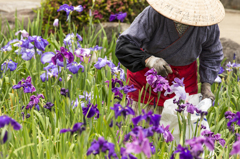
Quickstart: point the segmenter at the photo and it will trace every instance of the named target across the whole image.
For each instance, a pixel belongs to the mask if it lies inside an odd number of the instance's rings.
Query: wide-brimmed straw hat
[[[151,7],[152,7],[158,12],[164,16],[175,21],[185,24],[195,26],[208,26],[219,23],[221,21],[222,21],[225,15],[225,11],[223,6],[220,0],[147,0]]]

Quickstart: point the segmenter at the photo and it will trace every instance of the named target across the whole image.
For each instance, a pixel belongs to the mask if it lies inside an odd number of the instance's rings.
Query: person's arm
[[[121,64],[131,71],[136,72],[141,70],[145,68],[145,62],[151,55],[145,52],[140,49],[145,44],[151,41],[151,37],[154,35],[155,29],[159,26],[161,18],[159,17],[162,16],[151,7],[150,6],[146,8],[135,18],[135,19],[129,28],[124,32],[120,35],[117,41],[116,51],[115,53]]]
[[[216,78],[220,69],[221,63],[222,59],[223,61],[224,54],[223,56],[222,46],[219,38],[220,34],[219,28],[217,24],[210,27],[209,28],[207,36],[207,40],[203,43],[202,49],[202,53],[201,53],[199,58],[200,60],[200,66],[199,70],[200,76],[200,80],[202,84],[202,89],[201,91],[203,95],[203,98],[210,98],[213,100],[214,100],[214,96],[211,91],[211,86]]]

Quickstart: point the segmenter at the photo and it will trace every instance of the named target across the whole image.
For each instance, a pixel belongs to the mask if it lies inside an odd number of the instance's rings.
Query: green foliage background
[[[44,2],[42,2],[42,8],[44,9],[43,24],[43,31],[45,30],[45,26],[47,25],[49,19],[50,23],[51,24],[52,24],[54,20],[54,19],[58,18],[61,23],[61,27],[63,28],[63,32],[66,33],[68,28],[68,24],[66,22],[67,16],[66,18],[66,13],[62,13],[65,11],[57,12],[57,10],[61,5],[66,4],[76,6],[81,4],[84,8],[83,12],[79,13],[77,12],[73,12],[71,17],[72,17],[71,21],[76,25],[78,31],[83,29],[81,28],[89,24],[89,10],[91,9],[93,17],[93,23],[102,22],[108,22],[109,20],[109,16],[116,13],[121,12],[127,12],[127,16],[124,22],[131,23],[134,19],[144,8],[148,6],[148,4],[146,0],[96,0],[95,3],[94,8],[92,0],[47,0]],[[55,32],[54,31],[54,27],[50,24],[49,33]],[[100,19],[99,16],[103,16]]]

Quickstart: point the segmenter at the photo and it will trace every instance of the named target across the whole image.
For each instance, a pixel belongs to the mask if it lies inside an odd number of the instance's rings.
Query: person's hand
[[[215,97],[211,90],[211,84],[209,83],[202,83],[201,88],[202,100],[206,98],[210,98],[213,102],[215,99]]]
[[[168,63],[164,60],[164,59],[152,56],[148,58],[148,60],[147,58],[145,62],[146,64],[144,65],[150,69],[155,68],[156,72],[157,70],[158,75],[165,76],[166,76],[170,73],[171,75],[172,71],[172,70]]]

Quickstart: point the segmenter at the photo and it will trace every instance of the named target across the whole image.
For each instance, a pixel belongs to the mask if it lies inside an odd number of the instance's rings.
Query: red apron
[[[191,94],[190,95],[199,93],[198,92],[197,77],[197,65],[196,61],[186,66],[171,66],[173,73],[168,75],[167,79],[168,79],[170,85],[172,85],[172,81],[173,81],[175,77],[177,77],[181,79],[184,78],[185,89],[187,93]],[[142,70],[134,73],[129,70],[127,70],[127,81],[129,81],[129,85],[134,85],[134,86],[137,90],[133,92],[128,93],[128,94],[134,101],[138,101],[139,94],[143,87],[144,87],[144,89],[141,98],[141,103],[147,104],[147,102],[152,101],[148,104],[153,105],[154,105],[154,97],[156,101],[157,104],[158,95],[159,94],[152,91],[149,99],[149,88],[148,88],[146,93],[145,100],[144,101],[145,87],[147,82],[146,81],[146,76],[143,75],[150,69],[146,68]],[[174,94],[170,94],[166,96],[164,96],[164,92],[161,92],[160,100],[158,102],[158,106],[163,106],[165,100],[172,98],[176,95]]]

